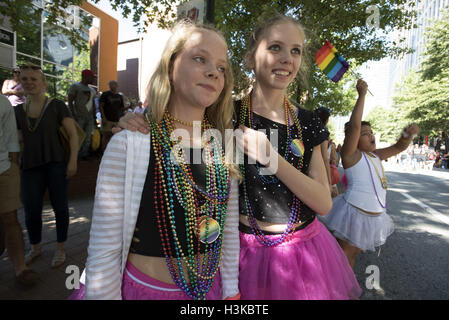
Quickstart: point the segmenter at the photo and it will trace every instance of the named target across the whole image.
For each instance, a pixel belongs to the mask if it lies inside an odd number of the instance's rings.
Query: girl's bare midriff
[[[141,255],[139,254],[129,253],[128,257],[128,261],[132,263],[138,270],[150,277],[165,283],[174,284],[174,282],[169,271],[166,261],[165,257],[153,257]],[[183,269],[185,278],[187,282],[189,282],[188,271],[186,263],[183,260]],[[202,259],[203,255],[200,255],[200,262]],[[196,270],[196,263],[194,267]]]
[[[281,224],[265,222],[260,221],[256,219],[256,222],[259,227],[262,231],[273,232],[278,233],[282,233],[286,230],[287,226],[287,224]],[[239,214],[239,219],[240,223],[241,223],[249,227],[250,227],[250,225],[246,216],[246,215]],[[293,229],[294,229],[300,226],[306,222],[302,222],[293,225]]]

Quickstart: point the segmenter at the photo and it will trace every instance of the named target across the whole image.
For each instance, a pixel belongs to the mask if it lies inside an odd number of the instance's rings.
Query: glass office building
[[[99,61],[100,56],[101,26],[103,20],[117,24],[117,29],[115,33],[115,43],[117,42],[118,22],[111,17],[105,14],[99,9],[87,3],[80,7],[72,6],[65,10],[67,15],[59,20],[57,25],[50,25],[46,22],[48,14],[44,7],[51,1],[45,0],[32,0],[25,8],[26,14],[29,19],[24,32],[11,32],[7,25],[0,26],[0,83],[11,77],[11,68],[27,62],[31,62],[41,67],[47,78],[49,95],[65,101],[69,86],[74,82],[81,81],[81,70],[90,69],[98,75],[96,83],[92,86],[99,90],[102,72]],[[64,31],[68,28],[75,28],[82,39],[79,46],[75,47],[71,42],[68,36]],[[108,66],[108,78],[114,78],[114,71],[116,76],[116,63]],[[109,38],[109,47],[114,47],[114,37]],[[11,55],[2,55],[2,52],[9,48]],[[114,55],[114,50],[108,50],[108,55]],[[104,79],[105,84],[112,79]],[[93,15],[92,11],[102,16]],[[115,61],[117,56],[115,51]]]

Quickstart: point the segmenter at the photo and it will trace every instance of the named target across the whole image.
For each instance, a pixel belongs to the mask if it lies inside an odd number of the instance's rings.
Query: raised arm
[[[349,127],[345,131],[345,136],[344,143],[341,150],[342,160],[344,167],[351,167],[348,164],[354,163],[358,161],[357,157],[359,156],[358,148],[357,148],[360,136],[361,130],[361,124],[364,107],[366,93],[367,93],[368,86],[366,82],[360,79],[359,79],[356,87],[359,95],[352,113],[349,122]]]
[[[419,133],[420,129],[416,124],[411,124],[404,129],[398,141],[393,145],[389,147],[375,150],[375,153],[379,156],[381,160],[385,160],[407,149],[410,144],[415,136]]]

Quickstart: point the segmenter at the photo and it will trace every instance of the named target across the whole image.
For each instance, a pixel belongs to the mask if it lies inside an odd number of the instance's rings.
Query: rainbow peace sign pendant
[[[299,139],[295,139],[291,142],[290,147],[290,149],[293,154],[298,157],[302,157],[304,154],[305,148],[303,142]]]
[[[218,239],[220,234],[220,226],[218,222],[214,219],[210,217],[206,216],[203,216],[199,218],[199,223],[198,227],[199,231],[199,240],[203,243],[208,244],[212,243]]]

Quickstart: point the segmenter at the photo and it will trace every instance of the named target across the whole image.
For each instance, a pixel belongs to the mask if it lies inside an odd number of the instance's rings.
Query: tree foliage
[[[448,56],[449,50],[449,10],[447,9],[443,11],[442,18],[429,27],[425,35],[428,39],[426,46],[426,50],[422,67],[422,79],[429,80],[436,78],[443,73],[444,70],[449,70],[449,60]]]
[[[423,135],[432,135],[436,136],[440,130],[447,131],[449,127],[449,56],[447,53],[449,49],[449,38],[448,34],[449,26],[449,12],[447,9],[443,18],[430,27],[427,33],[428,39],[425,51],[423,55],[424,61],[421,70],[410,72],[399,86],[394,98],[394,103],[407,120],[415,122],[420,126]]]
[[[68,11],[73,6],[80,6],[85,0],[57,0],[45,1],[45,7],[41,8],[32,5],[32,1],[28,0],[2,0],[0,7],[0,24],[3,24],[6,18],[13,29],[19,35],[29,36],[39,30],[36,27],[36,17],[40,17],[44,10],[45,23],[49,26],[57,27],[64,26],[63,33],[68,36],[71,42],[78,50],[82,50],[85,43],[83,35],[84,30],[80,28],[73,28],[67,27],[67,22],[71,20],[71,16]],[[91,21],[89,16],[82,16],[81,25],[90,25]],[[52,28],[48,28],[47,32],[52,32]],[[100,0],[92,0],[96,3]],[[38,39],[40,39],[40,34],[38,34]]]
[[[380,141],[385,142],[392,144],[396,142],[402,131],[404,127],[408,124],[406,118],[403,113],[396,109],[388,109],[381,106],[377,106],[370,112],[366,118],[371,124],[372,129],[375,134],[380,134]]]

